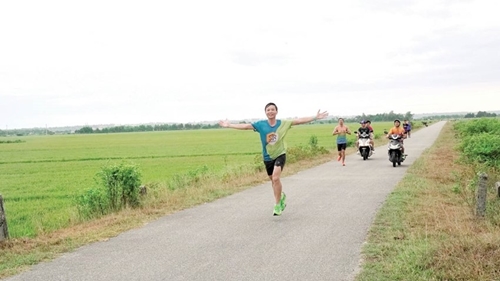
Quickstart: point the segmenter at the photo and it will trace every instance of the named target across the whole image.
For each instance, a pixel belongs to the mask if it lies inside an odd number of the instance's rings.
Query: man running
[[[282,189],[282,185],[280,177],[286,161],[286,145],[284,141],[291,126],[308,123],[328,116],[328,112],[322,112],[318,111],[314,117],[305,117],[292,120],[287,120],[275,119],[278,112],[277,104],[269,103],[265,107],[265,112],[268,120],[262,120],[249,124],[230,124],[227,120],[218,122],[220,126],[226,128],[230,128],[242,130],[253,130],[259,133],[261,141],[263,158],[267,173],[271,181],[275,199],[275,203],[273,211],[273,215],[277,216],[281,215],[286,206],[286,196]]]
[[[344,125],[344,119],[339,117],[338,124],[334,129],[332,133],[332,135],[337,135],[337,139],[336,143],[337,143],[338,156],[337,161],[341,161],[342,159],[342,165],[345,166],[345,152],[347,145],[347,139],[346,134],[351,134],[351,132],[348,127]]]

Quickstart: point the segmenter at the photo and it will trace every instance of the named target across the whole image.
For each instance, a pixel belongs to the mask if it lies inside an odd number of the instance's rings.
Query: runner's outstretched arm
[[[316,120],[322,119],[328,116],[328,112],[326,111],[322,112],[321,113],[319,109],[316,115],[317,116],[309,117],[304,117],[295,119],[292,121],[292,125],[297,125],[302,124],[309,123]]]
[[[230,128],[242,130],[253,130],[254,128],[252,125],[247,123],[235,124],[230,123],[228,120],[221,120],[220,122],[219,120],[219,125],[224,128]]]

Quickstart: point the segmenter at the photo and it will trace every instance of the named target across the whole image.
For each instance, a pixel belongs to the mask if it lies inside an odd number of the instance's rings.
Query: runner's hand
[[[228,128],[230,123],[226,120],[222,120],[220,121],[219,122],[219,126],[226,128]]]
[[[321,113],[319,109],[316,116],[316,119],[322,119],[328,116],[329,115],[327,111],[322,112]]]

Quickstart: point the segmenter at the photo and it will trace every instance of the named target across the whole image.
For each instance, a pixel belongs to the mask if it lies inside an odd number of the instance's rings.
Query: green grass
[[[424,186],[429,183],[413,175],[408,175],[395,191],[391,193],[383,207],[379,212],[377,216],[376,222],[371,226],[369,243],[364,248],[364,255],[368,257],[368,262],[365,262],[363,270],[357,278],[358,281],[385,280],[409,280],[422,281],[433,280],[434,274],[429,268],[429,264],[434,250],[428,240],[423,237],[415,237],[407,231],[408,219],[407,215],[411,209],[416,207],[412,202],[417,199],[420,190],[414,186]],[[418,160],[413,165],[419,165]]]
[[[85,189],[96,186],[94,177],[104,165],[123,162],[136,164],[141,172],[143,184],[166,184],[174,175],[182,175],[206,166],[211,173],[218,173],[224,169],[229,169],[255,162],[255,156],[261,155],[261,148],[258,134],[251,131],[241,131],[230,129],[215,129],[209,130],[174,131],[160,132],[77,135],[63,135],[12,137],[23,142],[0,143],[0,173],[2,177],[0,192],[4,197],[10,237],[35,237],[39,234],[50,232],[78,223],[78,217],[73,197]],[[288,147],[307,145],[311,136],[315,135],[318,139],[318,145],[331,150],[336,149],[335,138],[331,134],[336,124],[315,124],[294,126],[288,136]],[[374,124],[375,131],[379,133],[393,125],[389,122]],[[360,124],[348,124],[353,132]],[[350,139],[354,140],[355,136],[351,134]]]

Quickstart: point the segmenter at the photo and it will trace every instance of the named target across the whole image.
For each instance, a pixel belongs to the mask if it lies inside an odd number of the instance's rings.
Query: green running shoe
[[[276,216],[280,216],[282,212],[281,204],[276,204],[274,207],[274,211],[273,215]]]
[[[281,194],[280,204],[281,206],[281,210],[284,211],[287,205],[286,204],[286,195],[283,191]]]

